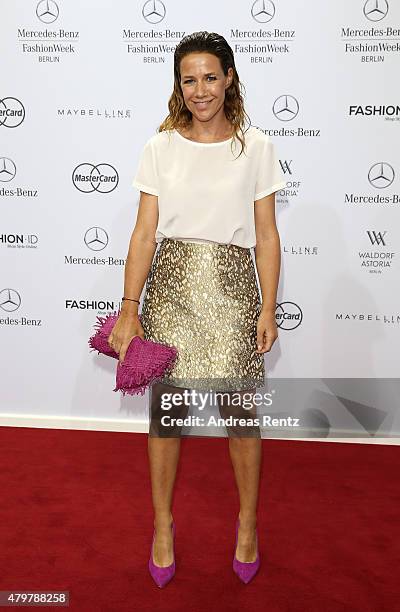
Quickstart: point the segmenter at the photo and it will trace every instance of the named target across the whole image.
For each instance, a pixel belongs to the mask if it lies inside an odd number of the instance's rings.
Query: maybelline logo
[[[0,157],[0,197],[20,196],[25,197],[37,197],[39,191],[32,189],[28,189],[20,187],[9,186],[8,184],[12,182],[16,176],[17,170],[16,165],[13,160],[7,157]]]
[[[64,256],[64,263],[71,265],[80,265],[119,266],[125,266],[126,260],[122,258],[117,258],[112,256],[104,257],[99,257],[95,255],[75,257],[75,256]],[[109,245],[109,237],[107,231],[103,228],[96,226],[94,226],[86,230],[83,239],[85,246],[91,251],[102,251]]]
[[[378,250],[359,251],[358,255],[361,262],[361,268],[367,268],[368,272],[381,274],[385,268],[390,268],[395,258],[395,252],[386,251],[381,248]],[[380,247],[388,246],[386,244],[385,238],[387,231],[383,231],[367,230],[367,235],[371,246]]]
[[[57,115],[60,117],[75,118],[79,119],[83,118],[122,119],[130,119],[132,115],[132,109],[126,108],[94,108],[88,107],[86,108],[82,107],[70,108],[72,107],[57,108]]]
[[[311,256],[318,255],[318,246],[304,245],[292,245],[282,244],[282,252],[287,255],[304,256]]]
[[[73,170],[72,177],[72,181],[75,187],[80,191],[84,193],[90,193],[94,192],[103,193],[110,193],[117,187],[119,180],[118,172],[112,165],[105,163],[101,163],[96,165],[89,163],[81,163]]]
[[[38,236],[35,234],[25,234],[21,233],[17,234],[9,233],[0,233],[0,246],[5,246],[9,248],[37,248],[38,244]]]
[[[293,302],[289,301],[284,301],[286,302],[278,303],[276,306],[275,316],[277,325],[280,329],[287,330],[293,330],[297,328],[301,323],[303,318],[303,314],[301,309],[299,305]]]
[[[392,314],[372,313],[366,312],[336,312],[335,317],[337,321],[354,321],[366,323],[375,322],[387,324],[400,324],[400,314],[396,313]]]
[[[387,162],[377,162],[371,166],[368,172],[367,179],[370,186],[375,189],[380,190],[386,189],[391,186],[395,179],[395,172],[393,166]],[[356,195],[352,193],[345,193],[345,203],[358,204],[378,203],[381,204],[400,204],[400,196],[397,192],[389,195]]]
[[[276,26],[275,28],[267,29],[260,28],[252,30],[237,28],[231,28],[231,43],[235,54],[239,53],[249,55],[251,63],[272,63],[275,55],[288,54],[291,50],[290,44],[295,38],[295,29],[287,29],[283,30]],[[276,4],[270,0],[255,0],[251,6],[250,13],[253,20],[258,24],[269,24],[276,16]]]
[[[20,293],[16,290],[12,288],[3,288],[0,292],[0,311],[4,311],[6,313],[15,312],[20,308],[22,301]],[[25,326],[38,327],[42,325],[42,319],[33,319],[22,316],[18,318],[13,318],[9,316],[0,317],[0,325],[20,325]]]
[[[393,120],[400,121],[400,105],[350,105],[348,111],[348,116],[367,116],[382,117],[388,120]]]
[[[39,62],[59,62],[61,54],[73,54],[76,50],[76,43],[79,38],[79,32],[74,30],[66,30],[61,27],[52,31],[47,28],[41,29],[30,29],[23,27],[18,29],[18,40],[21,44],[21,49],[23,53],[36,55]],[[60,12],[58,3],[52,0],[40,0],[36,6],[36,18],[43,24],[47,25],[52,24],[58,20]]]
[[[341,34],[345,52],[349,54],[358,54],[361,62],[368,63],[384,62],[386,57],[390,53],[398,53],[400,50],[400,45],[398,41],[400,34],[400,28],[386,25],[386,27],[341,27]],[[364,2],[362,13],[365,20],[371,22],[380,22],[385,19],[389,12],[389,4],[387,0],[368,0]]]
[[[0,100],[0,126],[11,128],[19,127],[24,120],[25,116],[25,109],[21,101],[14,97],[6,97],[1,99]]]

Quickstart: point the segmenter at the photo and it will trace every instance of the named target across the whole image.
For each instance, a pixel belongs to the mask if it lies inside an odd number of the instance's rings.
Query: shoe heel
[[[153,548],[155,537],[155,528],[153,531],[153,536],[150,553],[150,556],[148,564],[149,571],[154,581],[158,587],[163,588],[173,577],[175,573],[175,523],[172,521],[173,545],[174,561],[170,565],[165,567],[161,567],[154,564],[153,557]]]
[[[241,562],[236,559],[236,551],[238,536],[239,523],[239,519],[237,519],[236,524],[236,536],[234,553],[233,560],[233,571],[235,572],[242,582],[246,583],[250,582],[257,572],[260,566],[260,558],[258,544],[258,535],[256,529],[256,534],[257,556],[255,562]]]

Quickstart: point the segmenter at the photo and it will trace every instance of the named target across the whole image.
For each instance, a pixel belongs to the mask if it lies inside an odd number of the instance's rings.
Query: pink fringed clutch
[[[116,386],[113,391],[121,391],[123,395],[127,393],[131,395],[138,394],[143,395],[146,389],[150,384],[169,372],[176,360],[178,351],[175,347],[143,339],[136,335],[131,341],[127,350],[123,363],[118,362],[116,374]],[[98,316],[94,326],[96,333],[90,337],[88,342],[91,349],[119,360],[119,355],[108,345],[108,338],[120,314],[114,313],[103,317]]]

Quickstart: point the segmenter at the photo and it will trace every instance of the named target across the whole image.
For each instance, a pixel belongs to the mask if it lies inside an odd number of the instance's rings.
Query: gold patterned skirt
[[[147,280],[141,315],[145,339],[175,346],[179,352],[174,365],[160,381],[177,387],[218,391],[232,391],[262,387],[265,381],[264,355],[256,353],[256,326],[261,307],[261,302],[253,260],[249,248],[212,242],[188,242],[177,239],[165,238],[160,244],[152,263]]]

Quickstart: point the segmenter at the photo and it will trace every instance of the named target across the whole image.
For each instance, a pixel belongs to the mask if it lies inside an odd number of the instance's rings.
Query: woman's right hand
[[[144,331],[139,318],[137,314],[125,313],[121,312],[109,336],[108,341],[109,346],[117,353],[119,354],[119,360],[121,364],[124,360],[125,356],[130,343],[133,337],[138,336],[144,340]]]

